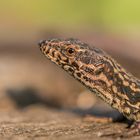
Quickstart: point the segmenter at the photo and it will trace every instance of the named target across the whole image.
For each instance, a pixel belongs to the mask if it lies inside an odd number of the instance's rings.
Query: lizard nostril
[[[40,40],[38,44],[40,47],[46,43],[46,40]]]

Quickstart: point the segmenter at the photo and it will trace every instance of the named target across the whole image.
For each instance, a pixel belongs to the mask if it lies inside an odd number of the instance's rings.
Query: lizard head
[[[82,75],[77,73],[84,71],[90,72],[90,70],[88,68],[89,65],[92,65],[92,71],[94,71],[94,69],[97,65],[101,63],[102,57],[103,51],[94,47],[91,47],[87,44],[80,41],[76,39],[68,39],[64,40],[56,39],[52,39],[48,40],[43,40],[39,42],[39,45],[41,52],[53,62],[60,66],[65,70],[76,77],[75,74],[76,72],[79,76],[80,77]]]

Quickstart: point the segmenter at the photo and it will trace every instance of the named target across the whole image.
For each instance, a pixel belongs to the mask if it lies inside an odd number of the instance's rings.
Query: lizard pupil
[[[73,54],[74,53],[74,49],[73,48],[69,48],[68,51],[69,54]]]

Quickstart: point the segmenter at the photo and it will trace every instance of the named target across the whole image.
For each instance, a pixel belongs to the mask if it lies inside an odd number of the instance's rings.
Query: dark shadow
[[[79,109],[75,108],[77,109],[70,109],[68,110],[82,116],[87,116],[87,115],[99,117],[101,118],[102,117],[112,118],[113,120],[113,122],[117,122],[128,123],[126,124],[130,125],[134,122],[129,120],[116,110],[105,111],[98,109],[100,108],[94,107],[91,109],[85,110]]]
[[[55,108],[60,108],[61,106],[57,101],[57,100],[49,98],[48,99],[46,98],[40,97],[38,91],[36,89],[29,87],[25,87],[27,88],[15,89],[10,89],[6,90],[6,95],[16,104],[17,108],[22,109],[23,109],[31,105],[36,104],[43,104],[43,105]]]

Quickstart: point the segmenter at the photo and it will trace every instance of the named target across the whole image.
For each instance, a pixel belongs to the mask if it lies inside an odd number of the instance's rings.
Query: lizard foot
[[[128,131],[127,135],[130,136],[139,136],[140,134],[140,121],[136,122],[135,122],[130,126],[130,130],[129,128]]]

